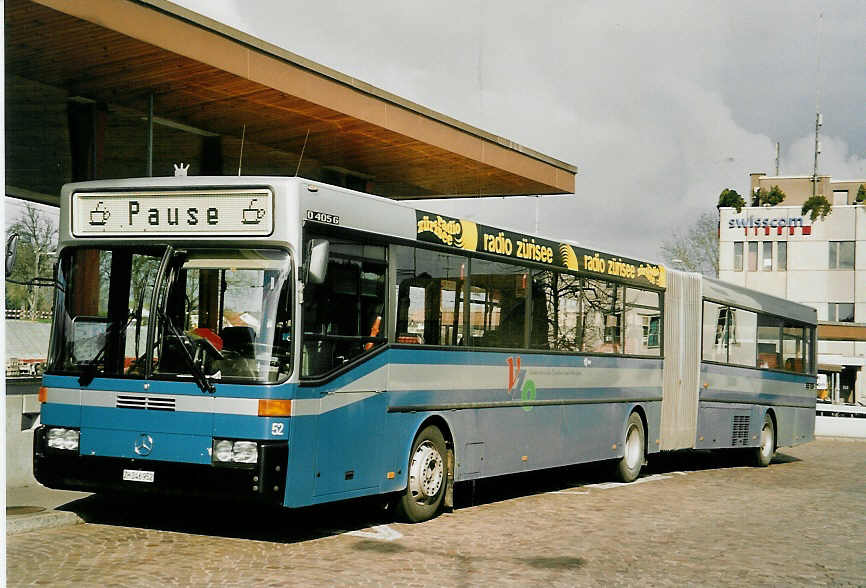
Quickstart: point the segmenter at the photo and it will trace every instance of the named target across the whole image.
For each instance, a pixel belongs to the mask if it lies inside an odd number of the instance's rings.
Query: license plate
[[[154,471],[134,470],[123,469],[123,481],[131,481],[153,483],[154,481]]]

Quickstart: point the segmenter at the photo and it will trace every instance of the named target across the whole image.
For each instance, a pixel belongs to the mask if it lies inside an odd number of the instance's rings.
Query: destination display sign
[[[594,250],[504,230],[462,219],[416,210],[417,240],[468,251],[485,253],[583,272],[601,277],[613,277],[624,281],[664,288],[666,284],[666,272],[663,266],[616,256]]]
[[[73,193],[71,205],[71,219],[72,234],[78,237],[101,236],[267,236],[273,233],[273,194],[268,188],[235,190],[105,192],[93,193]]]

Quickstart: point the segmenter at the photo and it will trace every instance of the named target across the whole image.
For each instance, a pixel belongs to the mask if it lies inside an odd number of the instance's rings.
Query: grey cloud
[[[430,203],[444,212],[459,213],[522,230],[534,230],[536,205],[542,232],[639,257],[657,257],[657,247],[675,225],[689,222],[700,212],[714,207],[719,191],[728,186],[747,192],[749,171],[773,171],[774,141],[783,141],[783,173],[811,174],[810,134],[814,120],[816,84],[820,83],[825,122],[821,170],[837,177],[863,177],[866,152],[866,72],[863,27],[866,5],[862,0],[770,2],[654,2],[650,3],[471,1],[430,3],[411,0],[368,3],[180,0],[182,4],[321,63],[439,111],[579,166],[574,197]],[[817,77],[817,13],[824,10],[820,73]]]

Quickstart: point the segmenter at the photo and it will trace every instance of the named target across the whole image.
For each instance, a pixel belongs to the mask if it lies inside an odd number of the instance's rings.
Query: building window
[[[743,266],[744,242],[734,242],[734,271],[743,271]]]
[[[836,322],[854,322],[854,303],[828,303],[828,320]]]
[[[748,271],[757,271],[758,263],[758,242],[749,242],[748,245],[749,254],[748,265]]]
[[[833,190],[833,205],[848,205],[848,190]]]
[[[773,243],[770,241],[765,241],[762,245],[762,256],[761,271],[772,271],[773,260],[772,249]]]
[[[855,266],[855,241],[829,241],[829,269],[853,269]]]
[[[787,242],[779,241],[777,244],[777,271],[787,271]]]

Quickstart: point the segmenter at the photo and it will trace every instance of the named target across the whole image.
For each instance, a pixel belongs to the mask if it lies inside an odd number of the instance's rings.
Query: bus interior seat
[[[799,358],[788,358],[785,362],[785,369],[789,371],[802,372],[804,371],[803,366],[803,360]]]
[[[230,351],[242,356],[252,358],[254,355],[254,343],[256,335],[255,331],[252,327],[246,326],[232,326],[223,328],[220,335],[223,341],[223,350]]]
[[[774,353],[758,353],[758,363],[759,367],[763,367],[769,369],[778,369],[779,365],[778,354]]]

